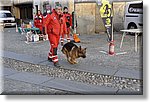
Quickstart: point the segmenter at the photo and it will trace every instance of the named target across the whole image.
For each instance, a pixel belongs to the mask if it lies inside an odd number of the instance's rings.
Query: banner
[[[114,40],[113,39],[112,23],[113,14],[112,10],[112,6],[109,2],[108,0],[101,0],[101,4],[102,4],[100,8],[100,14],[104,24],[106,28],[107,33],[109,40],[110,41]]]

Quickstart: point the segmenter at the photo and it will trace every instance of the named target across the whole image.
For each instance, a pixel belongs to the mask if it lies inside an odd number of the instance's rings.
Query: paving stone
[[[63,68],[73,70],[85,71],[86,72],[96,73],[110,75],[114,75],[114,74],[118,69],[117,68],[113,68],[105,67],[105,68],[102,66],[90,66],[84,65],[81,63],[79,63],[75,65],[69,64],[67,61],[65,62],[61,60],[59,62],[62,67]],[[42,65],[46,65],[49,66],[53,68],[54,67],[52,62],[46,61],[42,61],[44,62],[38,64]]]
[[[3,91],[3,87],[4,83],[3,85],[4,81],[3,77],[0,77],[0,95]]]
[[[6,95],[70,95],[75,94],[75,93],[64,91],[51,88],[45,87],[40,85],[34,84],[29,83],[20,81],[7,78],[5,78],[4,83],[4,90],[2,91],[3,93],[1,94]]]
[[[45,65],[49,66],[53,68],[54,67],[53,63],[48,61],[49,60],[47,60],[40,62],[39,65]]]
[[[141,53],[139,52],[135,53],[134,51],[134,47],[130,45],[133,44],[134,46],[134,41],[127,40],[124,41],[125,45],[122,49],[119,48],[121,37],[121,35],[115,33],[114,36],[116,41],[115,42],[115,53],[124,51],[128,53],[127,54],[112,56],[106,55],[102,53],[99,52],[102,51],[108,51],[108,43],[106,39],[107,36],[104,34],[98,34],[88,35],[82,34],[79,36],[81,39],[81,43],[75,43],[79,46],[80,44],[83,48],[86,47],[87,47],[87,58],[83,59],[82,58],[78,59],[79,63],[75,65],[71,65],[66,61],[66,57],[62,54],[61,49],[62,48],[59,44],[58,49],[58,55],[60,63],[64,68],[78,70],[90,72],[103,74],[112,75],[121,67],[119,66],[128,66],[128,69],[132,69],[134,68],[137,70],[141,69],[141,67],[139,63],[140,61],[141,56],[140,55]],[[53,67],[53,64],[45,60],[47,60],[47,56],[49,49],[49,43],[48,41],[36,44],[25,44],[24,40],[25,36],[18,33],[14,33],[15,31],[15,29],[6,29],[7,31],[5,32],[4,33],[4,57],[6,57],[20,60],[25,61],[30,63],[47,65]],[[133,36],[129,36],[129,35],[126,37],[133,38],[135,38]],[[7,32],[9,30],[13,33],[11,34]],[[11,43],[13,43],[13,47],[12,45]]]
[[[102,60],[101,64],[100,62],[96,60],[92,62],[92,58],[93,59],[96,57],[94,56],[90,56],[88,60],[79,59],[79,63],[75,65],[72,65],[67,62],[65,57],[64,55],[59,55],[64,59],[60,59],[60,61],[59,61],[63,68],[70,69],[78,70],[83,71],[102,74],[112,75],[118,70],[119,66],[117,67],[118,62],[115,58],[119,57],[117,55],[117,57],[115,56],[110,58],[109,56],[104,56],[106,55],[102,56],[102,57],[107,60],[111,59],[115,59],[110,61],[109,60],[109,65],[108,62],[104,61],[104,64],[102,59],[101,62]],[[46,65],[51,66],[49,67],[54,67],[53,64],[53,63],[47,61],[47,59],[42,58],[28,55],[26,54],[19,54],[12,52],[8,51],[4,51],[4,55],[1,56],[6,57],[18,60],[27,62],[35,64]],[[125,72],[125,73],[129,72],[133,73],[132,74],[131,76],[134,78],[136,78],[132,76],[135,75],[139,78],[139,76],[137,76],[137,72],[134,73],[134,71],[132,72],[127,70],[127,72]],[[126,76],[130,75],[130,73],[128,73],[128,75],[125,75],[124,72],[122,73],[124,74],[119,74],[115,73],[118,75],[124,77],[124,75]],[[122,66],[124,65],[120,63]],[[115,63],[112,62],[116,61],[115,62]],[[90,60],[91,58],[91,62]],[[131,67],[130,65],[129,67]],[[131,64],[132,66],[132,63]]]
[[[120,90],[115,94],[122,95],[142,95],[143,94],[142,90],[140,91],[134,91],[123,89],[124,90]]]
[[[79,63],[75,65],[70,65],[66,60],[65,56],[62,54],[61,49],[62,48],[59,44],[58,51],[58,55],[60,63],[60,64],[64,66],[64,68],[95,73],[97,73],[107,75],[113,75],[115,72],[115,76],[133,78],[137,79],[141,79],[140,74],[138,74],[142,72],[141,60],[142,58],[141,53],[141,48],[139,52],[134,52],[134,37],[129,35],[125,37],[127,37],[128,38],[124,40],[124,43],[122,49],[119,48],[120,43],[121,39],[121,35],[116,33],[114,34],[115,42],[115,52],[127,52],[126,54],[120,55],[110,56],[99,52],[102,51],[108,51],[108,47],[107,36],[106,34],[92,34],[94,35],[81,34],[80,39],[81,39],[81,43],[76,44],[79,46],[80,45],[83,47],[87,47],[87,58],[85,59],[78,59]],[[25,36],[15,32],[15,29],[11,29],[11,30],[6,28],[6,32],[4,32],[3,36],[5,37],[3,38],[4,44],[4,52],[3,57],[6,57],[31,63],[35,64],[39,64],[39,63],[44,65],[53,66],[53,64],[46,61],[48,50],[49,52],[49,43],[48,41],[40,43],[31,44],[27,44],[23,41],[25,41]],[[58,71],[62,72],[61,68],[59,71],[59,69],[54,71],[54,73],[57,77],[62,76],[61,78],[64,78],[63,75],[67,77],[67,73],[59,73],[59,75],[56,75],[55,73],[60,72]],[[37,84],[41,83],[40,82],[33,79],[37,79],[35,78],[37,77],[34,78],[30,78],[29,82],[33,82]],[[123,83],[124,85],[124,80],[120,79],[115,83]],[[21,80],[25,79],[26,80],[29,78],[27,77],[23,75],[24,78],[20,79]],[[15,76],[12,77],[14,78],[18,78],[18,81],[20,77]],[[59,85],[57,86],[63,86],[65,89],[65,86],[57,84]],[[84,92],[84,86],[81,92]],[[63,72],[71,72],[67,70]],[[42,78],[38,78],[42,81]],[[94,83],[93,79],[91,83]],[[14,60],[15,65],[17,64]],[[48,81],[47,79],[43,82]],[[72,85],[69,81],[70,86]],[[96,77],[92,77],[90,78],[94,78]],[[18,65],[17,65],[17,66],[22,67]],[[23,64],[22,66],[24,66],[26,68]],[[31,77],[33,77],[32,74]],[[56,85],[55,82],[54,85]],[[7,31],[10,30],[9,32]],[[77,76],[76,74],[75,77]],[[130,80],[129,83],[130,85]]]
[[[142,79],[142,71],[138,71],[133,69],[134,70],[128,69],[124,69],[123,68],[119,69],[119,71],[114,75],[117,76],[130,78]]]
[[[69,80],[81,82],[89,84],[104,86],[116,88],[123,89],[125,88],[131,90],[135,90],[137,91],[141,89],[142,85],[142,80],[138,79],[129,78],[117,76],[111,75],[102,74],[86,72],[82,71],[73,70],[69,69],[57,68],[50,68],[47,66],[42,65],[42,66],[34,64],[24,62],[20,62],[13,59],[4,58],[3,61],[5,66],[9,66],[13,65],[14,66],[13,69],[20,71],[30,72],[39,74],[47,76],[55,77]]]
[[[3,68],[3,75],[6,76],[12,75],[18,73],[19,73],[19,72],[10,68],[5,68],[7,67]]]
[[[49,80],[52,80],[54,78],[49,77],[36,74],[24,72],[22,72],[8,76],[4,76],[7,78],[13,79],[26,82],[37,84],[39,84]]]
[[[58,89],[66,90],[68,91],[84,94],[115,94],[118,89],[116,88],[112,88],[103,86],[99,86],[87,84],[78,82],[72,81],[61,79],[56,78],[53,80],[49,81],[42,84],[43,86],[52,87]]]
[[[12,52],[8,51],[4,51],[2,56],[5,57],[14,59],[27,62],[35,64],[39,64],[38,63],[43,61],[46,60],[38,57],[34,57],[29,55],[23,54],[19,54]]]
[[[3,72],[3,68],[1,66],[0,68],[0,77],[4,75]]]

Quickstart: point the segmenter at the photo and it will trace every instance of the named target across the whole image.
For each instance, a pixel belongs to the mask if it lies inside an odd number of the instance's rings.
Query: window
[[[6,15],[6,17],[12,17],[11,13],[5,13]]]
[[[5,18],[5,14],[4,13],[0,13],[0,18]]]
[[[128,10],[129,13],[142,14],[143,14],[143,3],[138,3],[136,4],[130,4]]]
[[[0,18],[3,18],[12,17],[11,13],[0,13]]]

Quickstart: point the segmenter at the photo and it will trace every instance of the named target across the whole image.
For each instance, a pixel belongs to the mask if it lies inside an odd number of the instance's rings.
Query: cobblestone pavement
[[[115,33],[114,37],[115,41],[115,52],[118,53],[122,52],[126,52],[126,54],[117,55],[113,56],[110,56],[100,52],[107,51],[108,51],[108,45],[107,38],[106,34],[104,34],[80,35],[81,43],[76,44],[87,48],[87,58],[85,59],[78,59],[78,64],[74,65],[70,65],[66,60],[65,56],[60,52],[61,46],[59,46],[58,54],[61,66],[63,67],[58,69],[51,67],[53,65],[51,64],[47,61],[47,55],[49,48],[49,42],[47,41],[35,43],[28,43],[30,44],[25,43],[26,37],[25,39],[25,35],[22,35],[18,33],[16,33],[14,28],[7,28],[3,34],[3,51],[13,52],[18,54],[22,54],[43,59],[43,61],[37,64],[17,60],[9,58],[3,58],[2,60],[5,67],[14,68],[15,70],[29,72],[38,73],[44,75],[46,75],[52,77],[56,77],[69,80],[74,81],[101,86],[111,87],[116,88],[119,90],[127,90],[141,92],[142,90],[142,73],[143,69],[142,62],[142,36],[140,36],[138,40],[139,44],[138,48],[138,52],[134,52],[134,36],[128,35],[125,37],[122,49],[119,48],[120,43],[121,39],[121,33]],[[42,87],[38,86],[39,90]]]
[[[41,66],[41,69],[39,68],[35,70],[33,68],[27,68],[31,66],[26,66],[26,68],[21,68],[23,67],[17,68],[12,68],[4,67],[4,73],[1,78],[0,83],[3,87],[2,95],[3,94],[11,95],[10,94],[16,95],[14,94],[21,95],[32,95],[30,94],[37,95],[35,94],[42,95],[82,95],[105,95],[103,94],[112,95],[140,95],[142,94],[141,81],[136,79],[123,78],[121,77],[116,76],[101,75],[76,71],[72,71],[60,69],[54,69],[48,68],[52,70],[47,70],[43,67],[45,66]],[[73,72],[77,74],[73,75]],[[3,80],[5,82],[2,84]]]
[[[100,74],[87,72],[80,71],[74,70],[69,70],[62,68],[53,68],[43,65],[36,65],[29,63],[27,63],[15,60],[4,58],[3,60],[4,66],[9,68],[9,67],[22,72],[30,72],[37,73],[39,74],[48,76],[52,77],[56,78],[55,77],[69,80],[74,81],[90,84],[101,86],[114,87],[112,88],[123,89],[130,90],[140,92],[142,91],[142,80],[137,79],[133,78],[129,78],[116,76]]]
[[[29,83],[16,80],[5,78],[4,81],[4,88],[3,88],[4,90],[2,94],[5,95],[72,95],[76,93],[70,92],[65,91],[52,88],[42,86],[34,84]]]
[[[108,51],[108,45],[107,38],[106,34],[102,34],[86,35],[80,35],[81,43],[77,44],[87,48],[87,58],[85,59],[80,58],[78,61],[79,63],[76,65],[72,65],[68,64],[64,55],[60,52],[61,46],[59,46],[58,54],[60,62],[63,66],[71,68],[78,68],[79,66],[84,69],[87,70],[90,68],[91,68],[97,72],[101,72],[100,71],[99,69],[103,68],[110,69],[129,69],[134,70],[132,69],[138,70],[142,70],[142,48],[141,44],[143,43],[139,43],[140,47],[138,47],[138,53],[134,52],[134,36],[131,36],[129,35],[125,37],[122,49],[119,48],[120,43],[121,39],[121,33],[116,33],[114,34],[115,44],[115,51],[116,53],[123,52],[127,52],[127,54],[111,56],[102,53],[99,51]],[[14,28],[6,28],[5,31],[3,39],[4,51],[11,51],[20,54],[25,54],[33,56],[37,56],[42,58],[46,60],[47,58],[48,53],[49,49],[49,43],[48,41],[36,43],[31,43],[29,44],[25,43],[26,37],[25,39],[25,35],[22,35],[18,33],[16,33]]]

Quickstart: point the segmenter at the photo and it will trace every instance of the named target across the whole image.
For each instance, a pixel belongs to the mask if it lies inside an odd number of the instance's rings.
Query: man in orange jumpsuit
[[[42,19],[43,23],[43,28],[42,32],[44,35],[45,36],[46,36],[45,29],[45,22],[47,18],[48,15],[52,13],[51,12],[50,10],[45,10],[47,11],[43,13],[43,21]]]
[[[67,33],[65,33],[64,32],[61,36],[61,44],[63,47],[64,39],[65,34],[67,35],[67,41],[70,42],[70,29],[72,26],[72,16],[69,12],[68,14],[68,8],[67,7],[64,7],[63,11],[64,10],[63,14],[66,20]]]
[[[41,33],[43,29],[43,16],[40,10],[37,11],[39,12],[35,15],[34,19],[34,23],[35,27],[40,29]]]
[[[45,33],[49,34],[48,35],[48,38],[50,42],[50,47],[51,45],[50,51],[48,56],[48,60],[53,62],[55,67],[60,67],[59,63],[58,62],[57,50],[59,42],[60,36],[63,30],[63,26],[64,28],[65,26],[66,25],[64,20],[66,19],[63,17],[62,10],[62,6],[59,4],[58,3],[55,7],[55,8],[52,12],[52,13],[47,15],[45,22]]]

